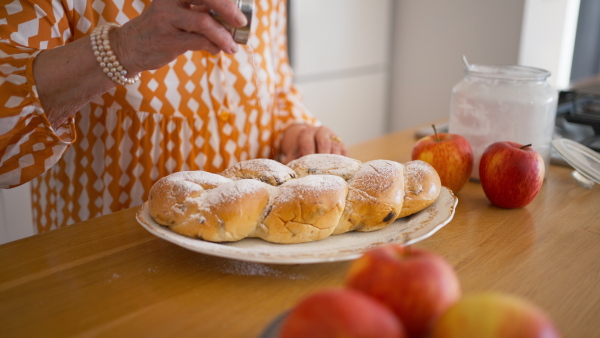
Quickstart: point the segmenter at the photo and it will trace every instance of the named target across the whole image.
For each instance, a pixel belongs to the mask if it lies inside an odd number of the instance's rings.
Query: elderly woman
[[[41,232],[141,204],[147,197],[149,189],[156,180],[172,172],[184,170],[202,170],[218,172],[241,160],[265,157],[288,161],[314,152],[345,154],[344,146],[329,128],[322,126],[301,104],[299,95],[292,82],[292,73],[288,62],[286,42],[286,9],[284,0],[257,0],[248,44],[244,46],[235,43],[229,30],[210,14],[213,10],[232,27],[244,27],[248,20],[231,0],[159,0],[53,1],[14,0],[0,9],[0,188],[13,187],[32,180],[33,213],[37,229]]]

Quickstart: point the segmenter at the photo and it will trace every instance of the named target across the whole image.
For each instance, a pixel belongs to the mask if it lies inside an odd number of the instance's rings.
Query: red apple
[[[477,338],[481,337],[492,338],[516,337],[525,338],[543,337],[547,338],[560,337],[559,333],[547,315],[540,309],[529,302],[513,296],[497,293],[479,293],[464,297],[450,308],[442,316],[436,324],[431,336],[433,338]]]
[[[441,256],[419,248],[395,245],[388,245],[369,250],[351,264],[346,279],[346,286],[361,291],[385,304],[391,308],[403,324],[410,337],[422,337],[428,333],[439,316],[460,298],[461,293],[459,280],[452,266]]]
[[[431,164],[438,173],[441,180],[441,184],[454,192],[458,192],[467,182],[471,175],[473,167],[473,154],[471,146],[465,138],[457,134],[443,133],[438,133],[433,125],[434,134],[419,139],[414,146],[412,152],[412,160],[421,160]]]
[[[299,302],[291,311],[284,321],[279,334],[278,338],[314,338],[321,337],[325,338],[340,337],[376,337],[405,338],[406,336],[402,325],[390,309],[373,299],[359,292],[349,289],[330,289],[311,294]]]
[[[542,157],[529,145],[523,145],[512,142],[496,142],[487,147],[482,155],[479,168],[480,180],[485,194],[492,204],[504,208],[520,208],[529,204],[539,192],[543,183],[545,169]]]

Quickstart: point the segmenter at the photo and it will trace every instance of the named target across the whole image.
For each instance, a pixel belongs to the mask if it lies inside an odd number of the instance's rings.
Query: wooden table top
[[[244,262],[209,256],[190,251],[153,236],[135,221],[136,207],[40,235],[0,245],[0,337],[72,336],[146,336],[257,337],[271,321],[309,293],[326,288],[342,286],[349,262],[296,265],[273,265]],[[454,219],[434,235],[415,245],[435,252],[447,258],[457,270],[465,294],[486,290],[505,292],[525,298],[543,308],[553,319],[565,337],[600,337],[600,186],[587,190],[574,183],[570,176],[571,168],[551,166],[548,178],[536,199],[525,209],[505,210],[490,206],[479,184],[471,182],[457,194],[459,201]],[[403,162],[410,160],[414,130],[406,130],[351,147],[350,156],[361,160],[388,159]]]

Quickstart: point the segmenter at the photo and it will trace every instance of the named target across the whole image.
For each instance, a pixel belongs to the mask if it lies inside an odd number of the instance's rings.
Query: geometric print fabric
[[[55,131],[49,126],[35,93],[35,83],[31,74],[31,61],[40,50],[56,47],[88,34],[98,25],[108,22],[124,23],[139,14],[149,1],[125,1],[121,0],[87,3],[81,1],[34,4],[28,1],[20,0],[3,7],[10,25],[1,25],[0,56],[11,65],[9,75],[5,66],[0,73],[0,102],[3,106],[0,118],[16,120],[10,133],[0,134],[1,149],[12,148],[11,152],[0,153],[0,185],[15,186],[32,180],[32,200],[34,219],[39,233],[141,204],[147,197],[149,189],[156,180],[172,172],[183,170],[203,170],[218,172],[239,161],[257,157],[277,158],[278,141],[283,130],[292,123],[318,123],[302,106],[299,93],[292,83],[292,73],[288,62],[285,35],[285,1],[256,0],[250,41],[234,55],[187,52],[163,68],[142,73],[140,82],[128,87],[117,86],[94,100],[75,115],[73,119]],[[14,147],[20,143],[30,143],[34,138],[37,151],[27,154],[27,147]],[[35,159],[27,163],[21,159],[32,154]]]

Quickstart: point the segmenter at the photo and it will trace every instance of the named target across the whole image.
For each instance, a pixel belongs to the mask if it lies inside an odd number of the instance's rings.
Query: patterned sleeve
[[[272,51],[276,66],[276,92],[277,118],[276,133],[282,133],[290,124],[303,123],[314,125],[319,125],[320,123],[306,108],[302,102],[302,96],[299,90],[293,83],[293,72],[289,63],[286,32],[287,34],[287,24],[286,1],[278,1],[275,27],[276,31]]]
[[[32,71],[33,60],[40,51],[62,45],[72,37],[70,26],[62,3],[57,0],[48,1],[14,0],[0,7],[0,188],[11,188],[25,183],[42,174],[56,162],[75,139],[75,134],[73,118],[55,130],[51,126],[39,101]]]

